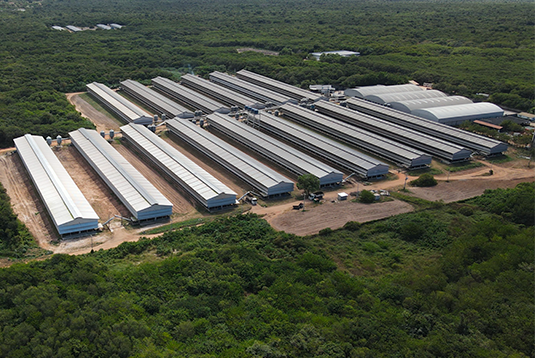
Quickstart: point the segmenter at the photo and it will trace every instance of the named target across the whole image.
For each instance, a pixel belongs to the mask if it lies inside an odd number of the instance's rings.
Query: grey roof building
[[[292,192],[295,184],[289,179],[278,173],[252,157],[227,143],[211,133],[203,129],[189,121],[172,119],[166,122],[168,129],[183,140],[221,165],[252,186],[253,189],[264,197],[268,197]]]
[[[466,121],[489,118],[503,117],[504,112],[501,108],[494,104],[486,102],[481,102],[479,103],[463,104],[452,106],[446,106],[420,109],[413,111],[414,115],[439,123],[452,125],[459,124]]]
[[[230,108],[225,106],[222,104],[191,89],[181,85],[173,81],[163,77],[158,77],[151,80],[155,89],[197,110],[202,110],[206,115],[215,112],[226,114],[230,112]]]
[[[26,134],[25,136],[13,139],[19,155],[47,210],[54,225],[61,236],[90,232],[98,228],[98,216],[80,190],[46,142],[42,137]]]
[[[151,115],[133,103],[118,94],[105,85],[97,82],[94,82],[86,85],[88,93],[93,96],[96,100],[128,123],[133,123],[147,125],[152,123],[153,119]]]
[[[204,207],[209,210],[222,208],[236,204],[236,193],[192,161],[183,154],[145,127],[138,125],[133,124],[120,127],[124,138],[131,142],[133,146],[144,154],[156,165],[171,178],[175,181],[188,193]]]
[[[71,141],[91,166],[128,209],[136,220],[141,221],[150,220],[172,216],[172,205],[156,188],[95,130],[89,130],[83,128],[69,133]]]
[[[418,116],[405,113],[397,110],[356,98],[352,98],[347,101],[347,107],[369,115],[416,130],[423,133],[455,143],[471,150],[480,152],[487,155],[492,155],[499,154],[507,150],[508,146],[506,143],[490,138],[456,128],[434,121],[423,118]]]
[[[307,150],[313,154],[325,159],[334,164],[344,168],[365,178],[379,178],[388,175],[388,165],[357,151],[354,149],[311,130],[296,124],[290,121],[267,113],[262,112],[256,119],[247,122],[253,126],[258,126],[275,137],[280,137],[293,144],[298,148],[302,148]]]
[[[285,117],[339,140],[355,146],[393,162],[400,166],[413,169],[430,166],[432,158],[431,156],[413,148],[378,135],[371,132],[354,126],[320,113],[292,104],[287,104],[281,107],[281,111]]]
[[[462,104],[466,104],[473,103],[471,100],[463,96],[447,96],[443,97],[439,97],[418,99],[407,100],[393,101],[388,103],[389,107],[403,112],[411,114],[415,110],[419,109],[436,107],[447,106]]]
[[[169,118],[179,117],[180,118],[193,118],[194,114],[189,110],[161,94],[133,80],[126,80],[121,82],[120,81],[121,89],[130,96],[152,109],[160,115],[164,114]]]
[[[312,174],[319,178],[321,186],[335,185],[341,183],[343,179],[343,174],[339,171],[311,157],[310,156],[256,130],[241,122],[234,120],[228,116],[216,113],[207,116],[208,123],[216,129],[234,140],[258,153],[268,159],[280,165],[299,176],[306,174]]]

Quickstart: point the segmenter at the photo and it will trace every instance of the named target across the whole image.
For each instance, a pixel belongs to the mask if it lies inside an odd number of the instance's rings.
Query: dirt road
[[[120,126],[124,125],[114,118],[101,112],[97,110],[78,95],[84,93],[82,92],[78,93],[70,93],[66,94],[67,99],[71,104],[75,106],[76,110],[81,113],[82,116],[88,119],[95,124],[96,128],[99,132],[103,130],[107,132],[111,129],[118,131]]]

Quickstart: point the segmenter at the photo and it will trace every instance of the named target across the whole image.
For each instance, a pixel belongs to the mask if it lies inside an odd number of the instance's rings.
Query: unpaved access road
[[[82,98],[78,96],[84,92],[78,93],[67,93],[66,96],[68,100],[71,104],[75,106],[76,110],[81,113],[82,116],[89,119],[96,126],[96,130],[100,132],[103,130],[107,132],[111,129],[118,132],[119,128],[122,124],[116,119],[101,112],[96,109]]]

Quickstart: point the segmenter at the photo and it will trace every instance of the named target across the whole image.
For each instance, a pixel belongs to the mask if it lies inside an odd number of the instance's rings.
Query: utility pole
[[[405,178],[403,190],[405,191],[406,189],[406,184],[408,179],[408,175],[406,174],[405,173]]]

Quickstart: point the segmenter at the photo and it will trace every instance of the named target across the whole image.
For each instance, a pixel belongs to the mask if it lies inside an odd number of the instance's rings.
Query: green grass
[[[434,175],[438,175],[443,173],[443,171],[439,169],[431,167],[429,168],[419,169],[415,170],[407,171],[407,175],[412,176],[418,176],[422,174],[427,173]]]
[[[486,161],[493,164],[500,164],[509,162],[514,160],[515,159],[510,156],[506,155],[501,155],[499,156],[486,158]]]
[[[453,173],[466,170],[480,167],[484,166],[484,164],[479,162],[467,162],[463,163],[453,164],[445,168],[445,169],[451,173]]]
[[[444,205],[444,203],[440,201],[430,201],[397,192],[390,192],[391,196],[392,197],[399,200],[406,202],[412,205],[416,206],[417,209],[421,209],[436,208],[440,207]]]
[[[182,229],[182,228],[195,226],[209,222],[213,221],[215,218],[212,217],[208,218],[196,218],[183,221],[169,224],[165,225],[152,229],[146,230],[140,234],[149,235],[157,234],[174,230]]]

